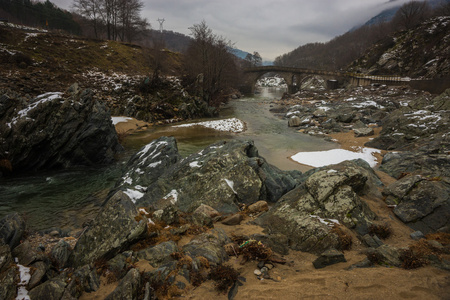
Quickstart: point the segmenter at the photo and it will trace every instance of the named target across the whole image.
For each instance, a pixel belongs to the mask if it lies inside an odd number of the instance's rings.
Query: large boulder
[[[199,257],[203,257],[207,259],[211,264],[216,265],[220,265],[228,260],[228,255],[224,248],[224,244],[225,245],[231,242],[231,241],[226,234],[222,229],[214,229],[209,232],[200,235],[196,237],[183,247],[182,251],[193,258]]]
[[[331,230],[334,224],[342,224],[350,228],[355,228],[358,233],[362,235],[367,233],[368,227],[375,216],[366,203],[361,200],[358,195],[376,192],[376,185],[381,183],[368,164],[360,160],[355,161],[346,161],[339,164],[317,169],[309,172],[309,176],[304,183],[285,195],[267,212],[256,219],[256,223],[262,226],[272,233],[278,233],[287,236],[290,248],[314,253],[320,253],[330,248],[340,248],[340,243],[338,236]]]
[[[3,217],[0,221],[0,245],[5,244],[9,245],[11,249],[15,248],[19,244],[26,229],[26,225],[24,219],[17,213],[13,213]]]
[[[448,154],[429,153],[419,152],[407,152],[388,152],[383,158],[380,168],[380,170],[395,178],[399,178],[403,174],[411,173],[412,174],[420,174],[424,176],[437,177],[450,177],[450,158]]]
[[[177,162],[181,160],[181,156],[178,152],[177,144],[175,138],[171,137],[161,137],[151,142],[142,148],[134,155],[128,161],[125,168],[124,175],[116,182],[116,188],[119,188],[125,192],[134,202],[143,196],[147,186],[148,186],[158,179],[164,172]]]
[[[146,194],[136,202],[140,205],[150,205],[157,209],[162,209],[171,205],[184,212],[192,212],[202,204],[208,205],[222,213],[237,212],[239,203],[251,204],[263,199],[269,202],[275,202],[284,194],[295,187],[297,183],[296,178],[300,175],[296,172],[290,172],[282,171],[266,162],[264,158],[260,157],[257,149],[251,141],[235,141],[227,142],[223,141],[209,146],[205,149],[184,159],[171,167],[152,184],[148,186]]]
[[[112,197],[108,199],[98,216],[93,220],[93,224],[81,235],[69,257],[68,265],[75,267],[84,265],[90,263],[99,258],[110,258],[115,255],[121,250],[145,236],[147,229],[147,220],[144,216],[139,222],[134,218],[139,215],[138,210],[128,196],[121,191],[117,191]]]
[[[16,299],[17,291],[17,283],[20,279],[19,272],[18,268],[15,266],[11,266],[6,270],[0,273],[0,299]]]
[[[431,180],[419,175],[413,175],[404,177],[387,187],[384,192],[388,200],[397,204],[394,210],[394,214],[412,229],[420,231],[426,234],[440,230],[445,231],[450,231],[450,183],[436,179]]]
[[[29,101],[11,93],[0,97],[0,105],[2,114],[0,116],[0,142],[3,146],[0,154],[0,158],[7,158],[11,165],[12,172],[69,167],[75,165],[89,165],[104,164],[112,162],[115,154],[123,149],[119,144],[117,134],[111,120],[110,112],[104,104],[94,99],[92,91],[86,90],[82,92],[76,91],[69,95],[58,92],[43,94]]]
[[[148,261],[152,266],[156,268],[160,266],[175,260],[171,255],[179,251],[179,249],[174,241],[168,241],[159,244],[155,246],[141,250],[137,254],[138,259],[144,259]]]
[[[115,290],[104,299],[108,300],[130,300],[137,299],[141,284],[141,276],[138,270],[133,268],[127,274],[119,283],[119,284]]]
[[[413,229],[421,231],[426,234],[440,230],[443,231],[450,231],[450,162],[450,157],[446,154],[436,154],[419,151],[417,152],[387,153],[383,159],[380,169],[381,170],[396,178],[402,177],[384,189],[383,193],[386,197],[386,203],[396,205],[394,212],[403,222]]]

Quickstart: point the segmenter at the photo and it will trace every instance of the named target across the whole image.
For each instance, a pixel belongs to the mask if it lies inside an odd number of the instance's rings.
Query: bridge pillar
[[[291,84],[289,85],[288,86],[288,93],[290,94],[294,94],[298,92],[299,91],[299,87],[300,86]]]

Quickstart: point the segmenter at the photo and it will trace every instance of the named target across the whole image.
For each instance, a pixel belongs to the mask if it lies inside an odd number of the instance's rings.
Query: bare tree
[[[82,16],[90,21],[92,27],[94,32],[95,38],[99,38],[99,27],[101,22],[100,18],[101,14],[101,8],[99,0],[74,0],[73,4],[73,8]]]
[[[139,16],[144,5],[141,0],[74,0],[73,7],[80,15],[90,20],[96,37],[100,37],[99,28],[106,28],[106,38],[112,40],[118,40],[131,42],[138,32],[145,30],[149,25],[148,21]]]
[[[411,1],[401,6],[394,16],[393,21],[396,28],[402,30],[406,30],[410,29],[414,27],[425,20],[430,16],[431,10],[427,2],[425,1]]]
[[[209,105],[213,105],[214,100],[224,88],[232,84],[233,76],[236,72],[236,66],[235,61],[230,51],[232,43],[219,36],[213,34],[211,29],[207,26],[204,20],[200,24],[196,24],[189,28],[194,39],[191,43],[186,53],[184,65],[186,73],[190,80],[196,82],[200,95]]]

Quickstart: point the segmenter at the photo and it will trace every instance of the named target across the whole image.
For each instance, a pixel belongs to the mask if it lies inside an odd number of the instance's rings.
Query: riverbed
[[[222,140],[243,139],[253,140],[261,155],[270,163],[285,171],[294,169],[302,171],[310,169],[293,161],[288,158],[299,151],[327,150],[339,147],[334,143],[325,141],[321,138],[300,134],[294,129],[287,127],[287,120],[269,111],[273,107],[272,100],[281,98],[285,90],[278,88],[262,88],[260,93],[231,101],[223,107],[219,119],[235,117],[245,122],[247,130],[241,133],[224,132],[198,126],[186,127],[177,127],[173,125],[158,126],[127,136],[123,142],[126,152],[120,158],[118,162],[110,166],[98,168],[77,168],[63,171],[41,172],[34,174],[22,175],[18,177],[0,179],[0,218],[14,211],[21,213],[32,230],[42,230],[55,227],[71,230],[81,228],[84,222],[95,217],[108,192],[120,176],[125,163],[132,154],[152,140],[162,136],[174,136],[177,140],[179,151],[183,157],[199,151],[212,143]],[[192,120],[198,122],[203,120]]]

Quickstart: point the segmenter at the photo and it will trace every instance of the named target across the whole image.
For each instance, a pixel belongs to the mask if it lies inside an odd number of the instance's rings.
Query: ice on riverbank
[[[210,121],[200,122],[195,123],[185,124],[173,126],[174,127],[183,127],[200,126],[213,129],[220,131],[239,133],[244,131],[245,127],[245,126],[244,122],[236,118],[232,118],[228,119]]]
[[[291,159],[299,163],[307,165],[314,167],[321,167],[333,164],[337,164],[345,160],[362,159],[369,163],[370,166],[373,167],[377,164],[377,161],[373,154],[376,153],[380,153],[381,151],[376,149],[370,148],[363,148],[358,152],[354,152],[342,149],[334,149],[326,151],[304,152],[300,152],[292,156],[291,155]]]

